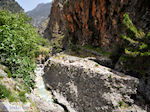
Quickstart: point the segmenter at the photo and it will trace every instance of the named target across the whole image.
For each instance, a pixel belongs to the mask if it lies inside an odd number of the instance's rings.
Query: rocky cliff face
[[[118,59],[123,54],[119,51],[123,48],[123,42],[120,38],[121,34],[125,34],[125,29],[122,23],[124,13],[128,13],[131,17],[134,23],[138,29],[142,29],[146,32],[150,31],[150,4],[149,0],[54,0],[52,7],[50,17],[49,15],[50,20],[46,30],[45,31],[45,36],[49,38],[58,38],[58,34],[65,35],[63,43],[65,48],[70,42],[74,45],[84,46],[87,45],[93,46],[97,48],[100,48],[106,51],[110,51],[113,54],[115,50],[119,55],[115,61],[115,63],[113,59],[112,61],[116,66],[113,68],[122,67],[122,68],[116,69],[123,72],[127,70],[121,65],[115,64],[118,63],[123,62]],[[149,78],[150,74],[149,70],[149,66],[142,66],[145,64],[147,65],[149,58],[141,57],[145,59],[137,59],[133,61],[129,61],[129,64],[135,69],[131,72],[127,72],[131,75],[134,75],[140,79],[139,84],[138,91],[145,100],[147,104],[150,100],[150,92],[149,94],[150,87]],[[75,77],[69,76],[72,75],[72,70],[70,70],[70,65],[63,71],[62,63],[60,64],[52,62],[56,60],[51,60],[52,63],[50,65],[49,70],[47,70],[45,75],[47,79],[54,79],[55,82],[51,81],[52,80],[45,82],[50,84],[55,89],[62,93],[63,93],[62,87],[66,88],[70,86],[69,84],[65,85],[66,82],[62,82],[62,78],[59,73],[53,70],[54,68],[58,70],[63,74],[66,79],[65,80],[71,79],[71,81],[77,81]],[[144,70],[149,72],[144,76],[140,76],[139,73],[133,73],[137,70]],[[80,111],[80,104],[78,104],[77,99],[73,99],[72,97],[68,99],[76,105]],[[66,97],[71,94],[69,90],[66,90],[65,93]],[[83,104],[87,106],[91,104],[86,104],[82,98],[78,98],[81,100],[82,99]],[[80,85],[75,83],[78,88],[80,92]],[[63,85],[60,88],[59,85]],[[108,91],[105,88],[104,91]],[[86,98],[86,92],[84,97]],[[69,62],[72,63],[72,60]],[[82,73],[78,73],[81,74],[84,72],[80,72]],[[100,93],[104,94],[101,91]],[[68,73],[69,75],[67,75],[67,71]],[[98,74],[99,80],[100,78]],[[87,87],[83,89],[87,89]],[[58,79],[58,83],[57,80],[55,80]],[[79,77],[81,76],[76,76]],[[83,80],[84,82],[84,77]],[[92,86],[92,81],[91,84]]]
[[[121,44],[119,36],[124,33],[123,32],[123,28],[121,24],[122,22],[122,17],[125,12],[128,12],[131,16],[132,17],[135,24],[146,31],[150,29],[149,25],[150,21],[149,19],[150,7],[150,2],[147,0],[74,0],[54,0],[50,17],[50,20],[49,25],[46,31],[47,32],[52,33],[54,29],[55,26],[58,25],[61,31],[70,33],[66,40],[71,40],[74,44],[83,45],[89,44],[89,45],[101,47],[104,49],[111,50],[117,45]]]
[[[0,0],[0,9],[8,10],[15,13],[18,12],[23,12],[24,11],[20,5],[14,0]]]
[[[52,37],[53,33],[55,34],[59,34],[60,32],[64,32],[64,33],[66,32],[66,28],[65,21],[63,16],[64,12],[63,7],[63,1],[57,0],[55,0],[52,4],[51,11],[49,17],[50,19],[47,27],[44,33],[44,36],[48,38],[53,37],[53,35]]]
[[[51,7],[51,3],[45,3],[47,4],[41,3],[43,4],[39,4],[36,8],[32,10],[27,12],[27,15],[31,17],[32,19],[32,24],[37,27],[41,25],[41,23],[45,21],[48,17],[50,13]]]

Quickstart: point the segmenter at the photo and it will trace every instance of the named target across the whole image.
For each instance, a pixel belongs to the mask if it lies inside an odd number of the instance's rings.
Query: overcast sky
[[[16,0],[22,7],[25,11],[27,11],[31,10],[36,7],[39,3],[47,3],[53,1],[51,0]]]

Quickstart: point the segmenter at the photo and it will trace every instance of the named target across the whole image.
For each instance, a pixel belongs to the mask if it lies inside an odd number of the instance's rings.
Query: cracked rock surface
[[[85,58],[80,58],[71,56],[64,54],[58,54],[58,55],[51,58],[49,60],[46,64],[45,69],[44,67],[45,74],[43,75],[45,83],[47,86],[49,88],[53,91],[54,95],[59,101],[59,103],[61,103],[67,106],[71,106],[68,108],[73,108],[75,111],[80,112],[109,112],[126,110],[134,112],[147,112],[143,110],[138,106],[133,103],[135,103],[133,99],[131,99],[131,95],[136,95],[137,93],[137,87],[139,82],[136,78],[129,76],[123,74],[115,71],[109,68],[99,65],[96,63]]]

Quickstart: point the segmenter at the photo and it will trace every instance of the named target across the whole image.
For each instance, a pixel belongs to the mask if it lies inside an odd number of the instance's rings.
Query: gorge
[[[69,0],[54,0],[52,7],[50,16],[50,20],[46,30],[45,31],[45,37],[53,41],[57,40],[59,37],[59,35],[64,35],[62,42],[63,46],[61,48],[66,50],[73,49],[73,52],[77,52],[72,55],[84,57],[89,57],[94,55],[96,62],[109,67],[111,62],[111,68],[129,75],[138,78],[139,82],[137,89],[137,95],[133,95],[135,99],[145,99],[144,103],[145,101],[149,105],[149,80],[149,56],[133,58],[135,59],[128,61],[127,68],[124,63],[121,59],[124,54],[124,48],[126,43],[120,38],[122,34],[127,34],[126,31],[127,31],[122,22],[123,20],[123,15],[127,12],[132,19],[133,23],[138,29],[142,29],[144,32],[148,33],[150,29],[149,25],[150,23],[150,3],[146,0],[121,0],[117,1],[111,0],[75,0],[77,1]],[[58,90],[62,94],[64,94],[66,98],[68,94],[72,94],[71,91],[69,93],[67,90],[63,91],[62,88],[69,88],[69,86],[65,86],[66,82],[68,76],[66,76],[67,72],[71,73],[69,75],[73,74],[70,69],[64,71],[65,73],[61,79],[61,74],[64,74],[58,72],[58,77],[56,76],[57,72],[52,71],[56,66],[59,70],[59,66],[65,66],[60,64],[54,64],[50,65],[53,69],[49,68],[51,72],[46,73],[46,78],[48,84],[54,89]],[[57,77],[59,81],[58,86],[56,82],[48,80],[52,78],[56,81]],[[71,80],[70,83],[76,83],[75,79],[71,79],[71,76],[69,76]],[[78,99],[73,99],[69,97],[69,98],[72,103]],[[141,71],[145,71],[144,76],[140,75]],[[64,59],[68,60],[71,58],[64,57]],[[78,108],[77,104],[74,104],[74,107]],[[78,111],[81,112],[86,110],[83,109]],[[64,83],[60,81],[63,79]],[[87,102],[85,100],[83,104]],[[80,106],[87,108],[86,106]],[[88,86],[93,85],[92,83]],[[51,63],[53,63],[53,58]],[[82,74],[81,72],[77,74]],[[79,75],[75,77],[80,77]],[[88,112],[89,109],[85,111]],[[68,65],[66,61],[66,65]],[[76,84],[78,89],[80,90]],[[99,110],[100,112],[103,110]],[[64,82],[63,77],[65,80]]]
[[[28,87],[32,91],[25,93],[29,106],[28,111],[43,112],[150,112],[150,52],[150,2],[147,0],[53,0],[53,2],[49,4],[42,4],[36,7],[46,13],[50,11],[48,18],[45,23],[43,29],[39,29],[42,27],[37,23],[41,21],[38,13],[36,13],[35,22],[38,27],[38,33],[42,34],[42,35],[45,40],[39,39],[37,35],[38,40],[34,43],[37,44],[40,51],[35,51],[35,55],[39,54],[35,59],[37,64],[36,69],[34,69],[35,78],[29,80],[25,78],[25,82],[34,83],[34,87]],[[17,92],[26,88],[20,87],[19,83],[22,84],[22,80],[15,77],[8,77],[8,72],[4,66],[0,67],[0,72],[4,78],[0,79],[0,84],[6,85],[6,88],[10,88],[15,94],[21,94]],[[0,108],[3,112],[3,106],[7,111],[11,112],[3,102],[7,102],[12,103],[6,99],[0,99],[1,104]],[[26,71],[33,69],[32,67],[20,73],[26,74]],[[2,0],[0,3],[0,9],[7,9],[2,7]],[[28,12],[28,15],[32,15],[36,9],[32,12]],[[29,66],[31,62],[25,65],[25,66]],[[0,19],[0,26],[3,26]],[[47,11],[42,10],[42,6]],[[32,49],[28,49],[26,54]],[[32,42],[27,45],[32,45],[33,39]],[[21,102],[21,107],[26,111],[23,107]],[[133,48],[134,49],[128,49],[128,47]],[[130,52],[136,54],[131,55]],[[0,61],[0,65],[4,63]],[[1,61],[4,58],[0,58]],[[24,61],[28,63],[28,60]]]

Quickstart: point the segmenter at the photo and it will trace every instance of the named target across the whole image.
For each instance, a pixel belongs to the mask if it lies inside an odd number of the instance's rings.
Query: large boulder
[[[53,94],[58,101],[60,103],[67,106],[69,104],[65,103],[68,102],[75,111],[80,112],[109,112],[121,110],[122,108],[124,109],[130,110],[137,112],[144,112],[135,106],[134,110],[132,107],[134,104],[134,100],[130,96],[136,94],[137,88],[139,82],[136,78],[122,74],[113,70],[100,65],[95,62],[92,61],[85,58],[80,58],[67,55],[63,54],[59,54],[59,55],[53,57],[49,59],[50,60],[46,63],[45,70],[44,79],[47,87],[53,92]],[[129,105],[130,105],[130,109],[129,109]],[[72,112],[74,111],[69,111]]]

